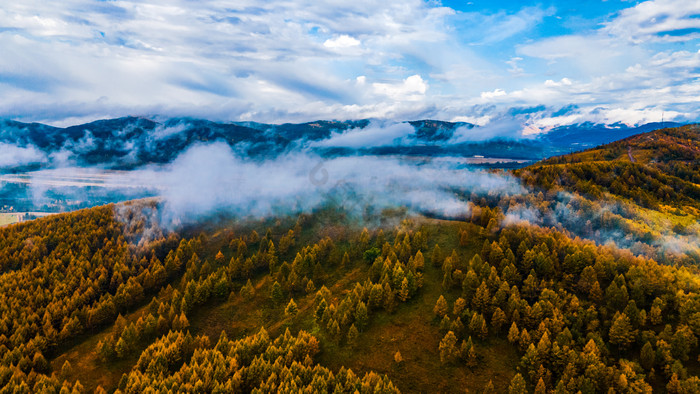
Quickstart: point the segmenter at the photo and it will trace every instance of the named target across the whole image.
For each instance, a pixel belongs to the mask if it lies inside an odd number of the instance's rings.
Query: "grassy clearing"
[[[59,373],[66,360],[71,364],[72,372],[64,378],[70,381],[80,381],[88,393],[93,391],[98,385],[106,389],[115,389],[123,374],[129,371],[139,358],[140,349],[123,359],[115,362],[104,363],[100,360],[96,351],[98,342],[112,335],[113,325],[94,335],[85,334],[81,342],[69,349],[50,361],[52,370]],[[132,313],[124,315],[128,322],[135,322],[138,318],[147,314],[147,307],[145,306]]]

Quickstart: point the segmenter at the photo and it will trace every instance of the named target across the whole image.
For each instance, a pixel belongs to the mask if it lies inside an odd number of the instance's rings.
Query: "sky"
[[[468,122],[484,125],[514,114],[526,114],[526,127],[538,130],[582,122],[639,124],[664,120],[696,121],[700,89],[700,0],[602,1],[483,1],[353,0],[187,1],[0,0],[0,118],[47,123],[60,126],[129,115],[153,117],[196,117],[219,121],[300,122],[322,119],[385,119],[396,120],[433,119]]]

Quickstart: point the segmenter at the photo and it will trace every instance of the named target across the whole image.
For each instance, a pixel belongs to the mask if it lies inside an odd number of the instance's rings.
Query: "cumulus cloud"
[[[493,99],[498,97],[507,96],[507,94],[504,90],[500,89],[495,89],[494,91],[488,92],[482,92],[481,94],[481,98],[486,99],[488,100]]]
[[[398,83],[373,83],[373,87],[375,92],[389,97],[398,101],[406,100],[413,101],[421,99],[425,94],[428,88],[428,84],[424,81],[420,75],[413,75]]]
[[[323,45],[328,48],[334,48],[332,49],[341,48],[347,48],[359,46],[361,42],[355,38],[347,35],[341,35],[331,39],[326,40]]]

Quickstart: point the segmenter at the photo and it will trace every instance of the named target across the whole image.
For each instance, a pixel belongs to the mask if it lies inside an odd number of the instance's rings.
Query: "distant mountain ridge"
[[[235,122],[223,123],[191,118],[173,118],[158,122],[137,116],[103,120],[62,128],[36,123],[25,123],[9,120],[0,120],[0,143],[19,148],[33,148],[39,153],[36,161],[16,166],[3,165],[4,171],[43,168],[61,165],[61,160],[70,160],[73,164],[83,166],[98,166],[116,169],[128,169],[150,164],[163,164],[169,162],[194,144],[223,141],[242,155],[253,158],[273,157],[298,148],[306,148],[314,142],[330,140],[333,136],[365,129],[373,123],[369,120],[337,121],[318,121],[296,124],[270,124],[251,122]],[[609,125],[586,123],[561,127],[531,139],[517,139],[500,137],[486,138],[482,136],[473,140],[456,138],[458,131],[462,137],[485,130],[470,123],[429,120],[403,122],[412,126],[415,131],[399,142],[362,147],[333,146],[332,142],[308,149],[323,156],[354,155],[369,155],[458,156],[470,157],[476,155],[533,161],[559,154],[578,151],[662,127],[661,123],[651,123],[636,127],[629,127],[621,124]],[[667,127],[679,125],[674,123],[665,123]]]

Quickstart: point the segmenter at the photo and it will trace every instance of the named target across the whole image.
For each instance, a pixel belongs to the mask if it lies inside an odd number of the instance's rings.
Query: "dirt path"
[[[628,146],[628,153],[627,151],[630,160],[632,163],[636,163],[636,159],[633,157],[632,150],[631,146]]]

